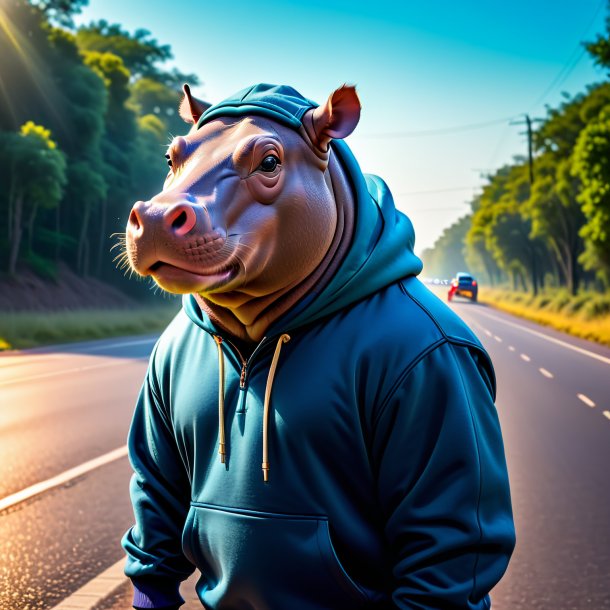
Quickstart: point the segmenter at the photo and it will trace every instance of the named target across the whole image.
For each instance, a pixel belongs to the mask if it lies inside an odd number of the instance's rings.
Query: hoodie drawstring
[[[277,342],[275,351],[269,372],[265,391],[263,421],[263,451],[262,462],[263,478],[264,482],[268,482],[269,463],[268,458],[268,430],[269,414],[271,390],[282,345],[290,340],[289,334],[282,334]]]
[[[222,342],[222,338],[214,334],[214,339],[217,345],[219,364],[219,451],[220,459],[221,463],[225,463],[225,457],[226,453],[225,446],[225,429],[224,406],[224,357],[221,346]]]
[[[278,339],[270,367],[266,385],[264,401],[263,418],[263,436],[262,441],[263,449],[262,462],[263,478],[264,482],[268,482],[269,463],[268,458],[268,431],[271,391],[282,345],[290,340],[289,334],[282,334]],[[225,463],[226,450],[224,406],[224,384],[225,380],[224,367],[224,354],[221,346],[223,341],[219,335],[213,335],[217,346],[219,362],[219,453],[221,463]]]

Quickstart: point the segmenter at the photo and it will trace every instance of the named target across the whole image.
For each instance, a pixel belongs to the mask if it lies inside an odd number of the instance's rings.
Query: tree
[[[425,250],[422,254],[422,258],[426,275],[445,278],[452,278],[457,272],[467,270],[467,265],[463,254],[465,246],[464,240],[471,223],[471,216],[468,215],[461,218],[443,231],[441,235],[434,243],[433,248]]]
[[[173,57],[169,45],[160,45],[155,39],[150,37],[150,32],[144,29],[137,29],[133,35],[122,29],[119,24],[110,24],[104,20],[99,20],[79,29],[76,35],[79,48],[83,50],[111,53],[122,58],[127,69],[135,80],[144,77],[157,77],[160,73],[157,63],[162,63]]]
[[[30,0],[31,4],[36,7],[44,13],[50,21],[66,27],[74,28],[74,23],[72,18],[75,14],[79,14],[82,10],[82,8],[88,5],[89,0]]]
[[[110,53],[120,57],[131,76],[131,96],[128,104],[141,116],[154,113],[165,123],[165,133],[176,134],[184,132],[184,124],[178,115],[177,108],[180,102],[182,85],[186,82],[192,85],[200,84],[196,74],[184,74],[175,68],[167,71],[158,66],[173,57],[169,45],[160,45],[147,30],[137,30],[133,35],[124,30],[117,24],[110,24],[105,21],[99,21],[79,29],[76,35],[77,43],[82,52]]]
[[[78,227],[77,238],[76,268],[79,273],[85,276],[89,275],[91,258],[91,245],[88,237],[91,218],[107,196],[107,184],[96,167],[85,161],[73,162],[68,169],[68,185],[66,191],[67,199],[78,204],[71,206],[71,218],[73,226]]]
[[[584,221],[584,216],[577,198],[579,183],[571,174],[571,157],[561,159],[555,154],[548,152],[536,158],[536,178],[530,199],[524,204],[524,212],[532,223],[531,237],[539,238],[547,244],[555,257],[561,273],[562,279],[571,294],[576,294],[580,280],[580,270],[577,259],[583,250],[583,242],[579,233]]]
[[[596,65],[610,69],[610,1],[608,3],[609,12],[605,22],[606,26],[606,30],[605,34],[598,34],[594,41],[584,43],[586,49],[592,57]]]
[[[0,165],[2,173],[2,181],[6,186],[3,196],[7,210],[6,228],[8,257],[6,269],[11,276],[15,274],[22,247],[24,230],[27,234],[27,255],[32,256],[36,215],[41,207],[49,209],[58,205],[62,195],[62,191],[66,181],[66,164],[64,155],[57,149],[57,145],[51,138],[50,131],[32,122],[23,125],[19,133],[3,133],[0,139]]]
[[[581,234],[585,241],[585,250],[581,258],[586,268],[595,270],[608,286],[610,282],[610,104],[597,118],[584,128],[578,140],[574,153],[573,174],[582,181],[582,188],[579,198],[586,221],[581,230]]]
[[[544,273],[548,267],[548,258],[546,250],[540,239],[531,237],[531,222],[524,213],[524,204],[528,201],[530,194],[529,176],[527,166],[522,159],[518,158],[514,165],[501,168],[491,177],[489,182],[484,188],[473,217],[472,225],[467,236],[467,243],[471,251],[476,247],[480,253],[482,245],[486,251],[490,253],[498,267],[511,277],[515,288],[520,284],[523,289],[527,287],[526,278],[535,295],[543,282]]]

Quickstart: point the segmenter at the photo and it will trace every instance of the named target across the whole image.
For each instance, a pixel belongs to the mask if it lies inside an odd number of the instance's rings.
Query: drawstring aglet
[[[225,443],[221,442],[220,444],[219,442],[219,450],[218,452],[220,456],[220,461],[223,465],[225,462],[225,457],[226,453],[225,448]]]
[[[268,482],[269,467],[269,463],[267,462],[263,462],[262,464],[263,476],[264,482]]]

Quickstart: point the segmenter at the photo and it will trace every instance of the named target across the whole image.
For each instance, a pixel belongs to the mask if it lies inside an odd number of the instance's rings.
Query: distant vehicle
[[[450,282],[450,280],[442,278],[421,277],[421,281],[426,284],[430,284],[435,286],[444,285],[448,285]]]
[[[477,302],[478,290],[477,282],[469,273],[459,272],[451,282],[450,288],[448,294],[448,301],[451,301],[454,296],[460,296],[468,298],[473,302]]]

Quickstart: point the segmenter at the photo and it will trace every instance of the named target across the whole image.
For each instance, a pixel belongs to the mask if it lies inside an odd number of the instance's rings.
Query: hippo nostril
[[[175,235],[180,236],[185,235],[194,228],[197,222],[197,216],[195,211],[191,205],[181,203],[168,210],[165,215],[165,226],[171,230]]]
[[[132,209],[132,210],[129,217],[129,225],[135,230],[139,230],[141,225],[140,220],[137,213],[135,209]]]
[[[172,223],[172,228],[174,229],[178,229],[181,227],[186,223],[187,219],[187,214],[183,211],[182,211],[179,216],[176,217]]]

